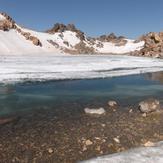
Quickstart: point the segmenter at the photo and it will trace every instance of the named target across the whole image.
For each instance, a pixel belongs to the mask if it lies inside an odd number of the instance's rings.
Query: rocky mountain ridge
[[[103,35],[99,37],[94,38],[86,36],[84,32],[76,28],[74,24],[70,24],[66,25],[57,23],[50,29],[44,32],[38,32],[34,31],[24,28],[20,27],[10,16],[5,13],[0,13],[0,53],[4,54],[7,53],[17,53],[18,50],[21,53],[35,52],[37,53],[44,52],[58,53],[81,54],[111,54],[109,53],[116,54],[130,54],[136,56],[142,56],[163,57],[163,32],[158,33],[152,32],[142,36],[137,40],[131,40],[126,38],[122,36],[117,37],[114,33],[107,35]],[[11,43],[11,41],[13,38],[15,42]],[[22,49],[26,49],[26,52]]]

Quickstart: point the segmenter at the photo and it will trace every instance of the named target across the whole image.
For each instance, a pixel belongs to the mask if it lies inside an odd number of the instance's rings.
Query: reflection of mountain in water
[[[158,81],[162,83],[163,83],[163,72],[153,72],[155,73],[145,74],[145,76],[146,78],[154,81]]]

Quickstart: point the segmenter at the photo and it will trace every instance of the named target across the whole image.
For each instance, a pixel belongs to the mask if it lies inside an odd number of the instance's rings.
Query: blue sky
[[[73,23],[80,29],[90,36],[96,36],[113,32],[118,35],[122,35],[126,36],[130,38],[135,38],[139,36],[144,33],[151,31],[163,31],[163,0],[0,0],[0,11],[4,11],[11,15],[16,21],[19,24],[32,29],[43,31],[49,28],[54,24],[58,22],[67,24],[68,23]]]

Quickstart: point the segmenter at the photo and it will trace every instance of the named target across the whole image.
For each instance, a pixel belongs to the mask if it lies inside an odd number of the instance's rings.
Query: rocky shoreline
[[[118,103],[118,107],[115,102],[111,101],[104,105],[105,113],[100,115],[91,115],[84,112],[83,106],[78,106],[78,104],[68,105],[61,113],[60,109],[50,110],[38,110],[35,112],[20,116],[6,123],[0,123],[0,157],[2,162],[9,163],[15,162],[20,163],[32,162],[34,163],[57,162],[73,163],[75,162],[89,159],[93,157],[124,151],[134,147],[147,146],[154,142],[161,141],[163,138],[163,121],[162,117],[163,113],[161,103],[161,109],[158,109],[160,105],[157,100],[151,99],[138,104],[142,106],[130,106],[123,109]],[[148,103],[151,110],[144,116],[144,113],[141,113],[139,108],[146,107],[146,103]],[[71,108],[71,111],[67,112],[67,108]],[[142,108],[141,111],[145,112]]]

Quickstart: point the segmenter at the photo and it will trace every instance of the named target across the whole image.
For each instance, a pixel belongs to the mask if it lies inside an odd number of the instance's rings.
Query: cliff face
[[[163,32],[155,33],[156,32],[151,32],[146,35],[142,36],[141,40],[145,41],[145,45],[143,49],[139,52],[143,55],[147,56],[162,57],[163,57]]]
[[[75,27],[75,25],[71,24],[66,25],[57,23],[54,27],[50,29],[45,32],[38,32],[24,28],[20,27],[11,17],[4,13],[0,13],[0,54],[14,54],[21,53],[19,54],[30,53],[39,53],[44,52],[59,53],[82,54],[109,54],[107,53],[122,54],[129,53],[137,51],[144,49],[144,43],[145,39],[140,40],[136,42],[133,40],[129,40],[122,36],[118,37],[112,33],[108,35],[103,35],[97,38],[92,38],[88,37],[80,30]]]

